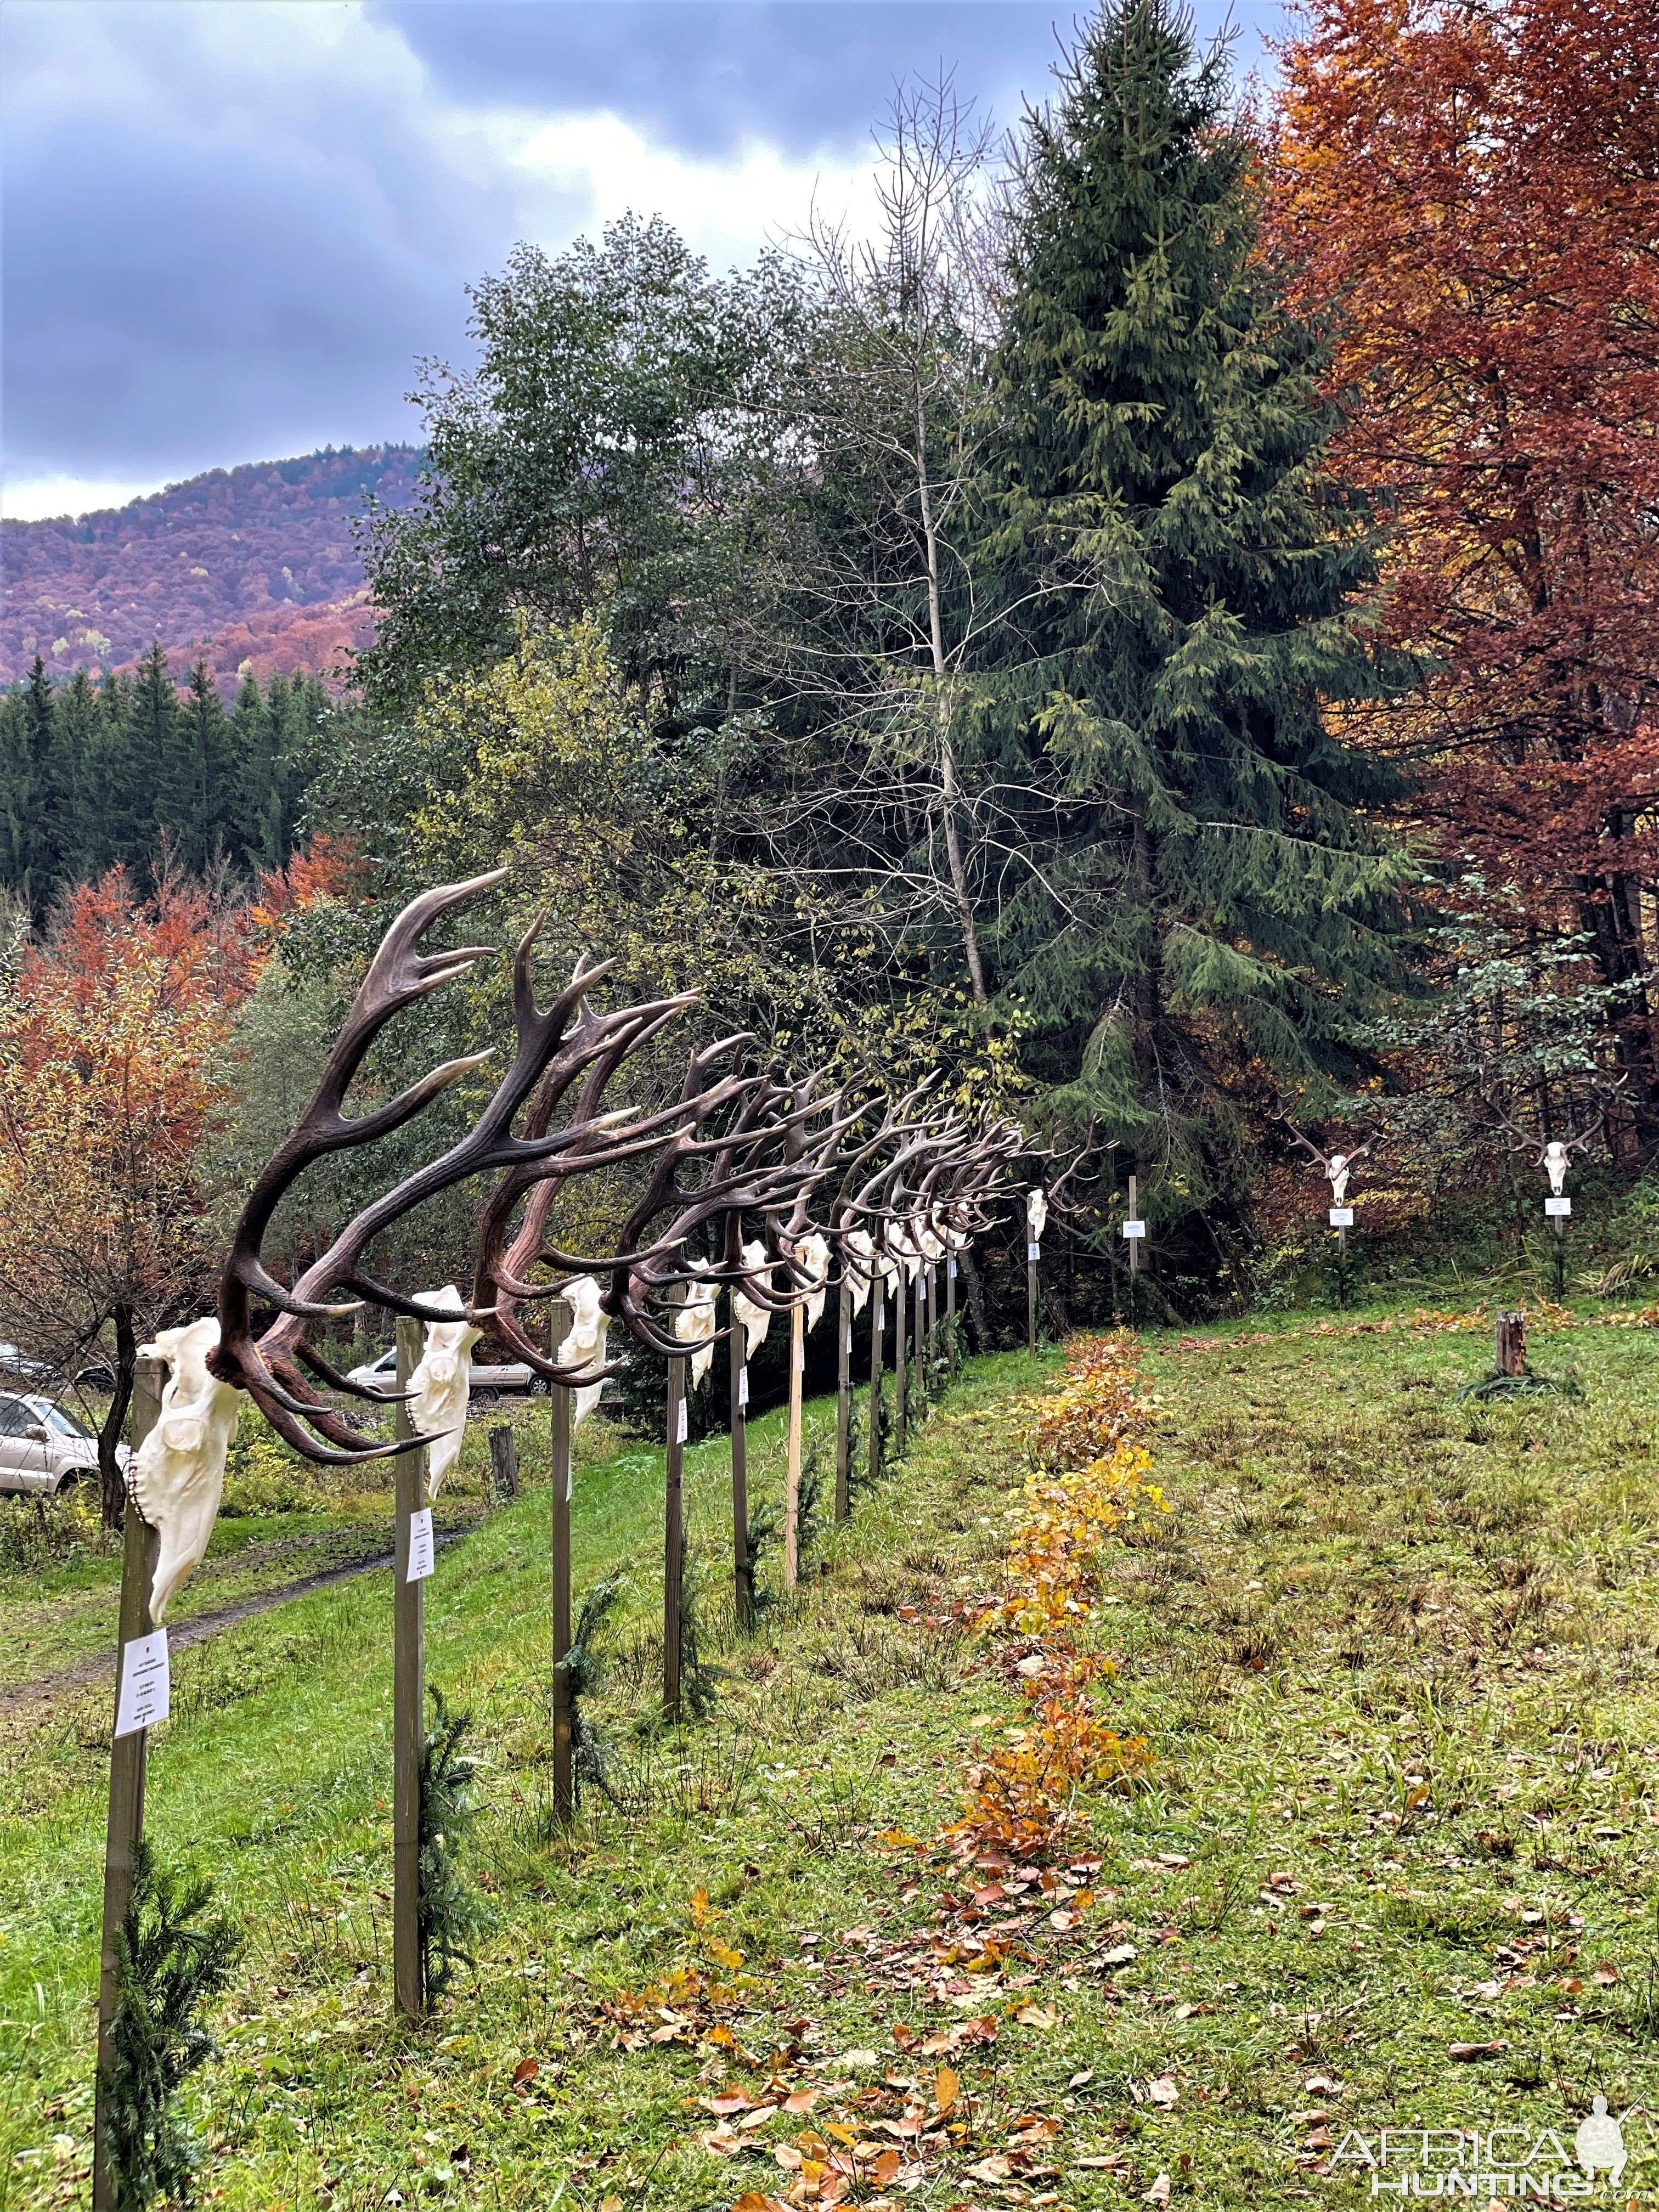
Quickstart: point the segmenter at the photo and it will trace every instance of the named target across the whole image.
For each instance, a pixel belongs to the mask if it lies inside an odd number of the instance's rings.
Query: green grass
[[[623,1446],[577,1477],[577,1592],[621,1565],[629,1593],[598,1711],[615,1745],[618,1805],[590,1802],[568,1840],[546,1828],[546,1488],[489,1514],[428,1584],[428,1675],[475,1715],[488,1802],[470,1856],[497,1919],[472,1980],[419,2027],[392,2022],[388,1992],[390,1584],[379,1574],[297,1601],[179,1657],[174,1723],[152,1745],[149,1830],[161,1849],[215,1873],[249,1948],[195,2108],[214,2148],[203,2185],[232,2209],[424,2201],[485,2207],[729,2207],[744,2189],[783,2195],[793,2178],[770,2150],[842,2111],[862,2133],[917,2109],[939,2136],[917,2203],[1136,2205],[1162,2172],[1177,2202],[1360,2202],[1365,2180],[1322,2171],[1349,2129],[1524,2125],[1571,2135],[1598,2089],[1617,2112],[1650,2095],[1659,2043],[1659,1814],[1651,1777],[1659,1740],[1659,1346],[1649,1333],[1589,1328],[1534,1340],[1535,1358],[1583,1392],[1485,1407],[1460,1400],[1491,1357],[1485,1334],[1415,1333],[1398,1317],[1385,1333],[1254,1323],[1189,1349],[1175,1333],[1145,1339],[1144,1367],[1165,1402],[1156,1454],[1173,1510],[1113,1552],[1092,1631],[1118,1659],[1118,1724],[1146,1731],[1157,1757],[1144,1784],[1089,1804],[1091,1906],[1058,1929],[1052,1899],[968,1900],[973,1881],[930,1842],[957,1814],[963,1765],[1023,1712],[1013,1657],[958,1633],[957,1601],[991,1586],[1025,1450],[1012,1400],[1056,1363],[1012,1356],[978,1364],[790,1605],[738,1640],[726,1612],[726,1455],[718,1437],[687,1454],[693,1540],[725,1680],[717,1717],[681,1735],[641,1734],[658,1660],[660,1449]],[[0,1856],[0,2209],[84,2202],[107,1690],[10,1727]],[[773,2080],[832,2090],[811,2118],[777,2115],[730,2158],[704,2150],[705,2096]],[[753,1431],[757,1487],[781,1486],[781,1431],[775,1414]],[[1635,2118],[1624,2195],[1651,2199],[1649,2123]],[[959,2101],[933,2126],[940,2057],[960,2075]],[[988,1927],[1010,1948],[991,1972],[966,1971]],[[1449,2059],[1459,2044],[1504,2045],[1491,2057]]]

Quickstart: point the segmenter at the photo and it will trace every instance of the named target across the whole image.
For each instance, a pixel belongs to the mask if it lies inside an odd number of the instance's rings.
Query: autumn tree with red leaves
[[[1372,716],[1371,736],[1419,765],[1419,805],[1443,857],[1472,862],[1522,943],[1586,939],[1613,999],[1604,1050],[1627,1074],[1642,1137],[1659,1139],[1656,889],[1659,869],[1659,15],[1647,0],[1510,0],[1480,7],[1414,0],[1311,0],[1304,34],[1286,47],[1273,169],[1272,237],[1305,301],[1335,303],[1334,384],[1347,415],[1336,459],[1395,510],[1391,617],[1401,641],[1432,657],[1435,671],[1415,699]]]

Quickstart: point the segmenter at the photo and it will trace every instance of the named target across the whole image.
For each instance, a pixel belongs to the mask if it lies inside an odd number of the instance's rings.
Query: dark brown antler
[[[630,1016],[578,1018],[595,975],[579,975],[544,1012],[536,1006],[529,960],[539,925],[533,925],[517,947],[513,982],[517,1049],[496,1089],[460,1143],[363,1208],[289,1291],[264,1268],[259,1245],[278,1201],[307,1164],[331,1152],[366,1142],[403,1126],[453,1082],[489,1056],[482,1053],[445,1064],[374,1112],[349,1120],[343,1099],[373,1040],[400,1009],[470,969],[484,948],[422,954],[418,939],[440,915],[501,880],[497,872],[465,884],[439,888],[416,899],[395,920],[374,957],[312,1101],[258,1182],[244,1211],[220,1284],[221,1343],[212,1362],[220,1378],[246,1390],[276,1431],[307,1457],[329,1462],[374,1458],[408,1445],[364,1445],[309,1384],[302,1367],[339,1388],[352,1389],[303,1340],[307,1318],[351,1310],[330,1297],[342,1289],[390,1311],[428,1320],[446,1318],[368,1276],[362,1263],[374,1237],[426,1200],[479,1173],[535,1167],[564,1151],[592,1158],[603,1143],[626,1144],[627,1110],[552,1132],[515,1137],[512,1124],[545,1073],[550,1081],[549,1112],[580,1071],[606,1054],[629,1030]],[[255,1296],[278,1308],[279,1318],[255,1340],[250,1311]]]

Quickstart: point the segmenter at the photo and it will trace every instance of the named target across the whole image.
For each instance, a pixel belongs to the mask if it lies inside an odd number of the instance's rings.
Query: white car
[[[525,1364],[484,1364],[475,1362],[471,1368],[470,1403],[474,1407],[489,1406],[501,1394],[518,1393],[539,1395],[546,1393],[550,1385]],[[354,1384],[394,1393],[397,1387],[397,1358],[395,1349],[387,1352],[374,1363],[357,1366],[348,1372],[347,1379]]]
[[[97,1438],[69,1411],[45,1395],[0,1392],[0,1492],[55,1495],[76,1480],[98,1480]],[[131,1455],[127,1444],[117,1445],[117,1462],[125,1469]]]

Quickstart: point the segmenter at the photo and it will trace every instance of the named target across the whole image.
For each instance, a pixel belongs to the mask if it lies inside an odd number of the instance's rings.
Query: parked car
[[[90,1431],[64,1407],[40,1395],[0,1392],[0,1492],[55,1495],[76,1480],[96,1480],[98,1473],[97,1441]],[[118,1462],[125,1468],[131,1455],[124,1443],[117,1446]]]
[[[538,1376],[524,1363],[486,1364],[475,1362],[471,1366],[470,1404],[474,1407],[488,1406],[505,1394],[544,1395],[549,1387],[544,1378]],[[388,1351],[374,1362],[349,1370],[347,1379],[356,1385],[394,1392],[397,1386],[397,1359],[395,1349]]]
[[[26,1355],[15,1343],[0,1340],[0,1373],[28,1381],[42,1381],[52,1379],[53,1369],[48,1364]]]

